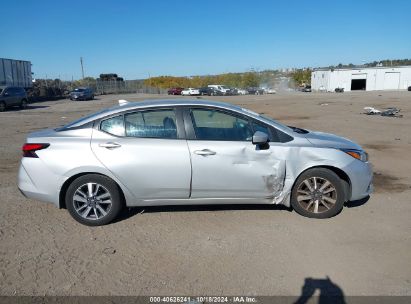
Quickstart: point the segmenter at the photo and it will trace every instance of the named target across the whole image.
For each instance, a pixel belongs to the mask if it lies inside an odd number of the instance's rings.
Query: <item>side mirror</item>
[[[9,96],[9,94],[10,93],[6,92],[5,91],[4,96]]]
[[[255,145],[263,145],[267,144],[269,140],[268,139],[268,135],[265,133],[260,131],[256,131],[253,136],[252,139],[252,143]]]

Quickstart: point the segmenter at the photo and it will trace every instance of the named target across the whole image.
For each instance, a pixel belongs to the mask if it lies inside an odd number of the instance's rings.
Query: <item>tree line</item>
[[[211,84],[223,84],[232,87],[238,87],[242,88],[251,87],[258,87],[262,79],[262,75],[258,73],[254,72],[247,72],[243,73],[228,73],[216,75],[198,76],[186,77],[164,76],[152,77],[144,80],[144,84],[147,86],[160,88],[165,89],[175,87],[181,87],[185,88],[190,87],[198,88],[201,87],[205,87]]]

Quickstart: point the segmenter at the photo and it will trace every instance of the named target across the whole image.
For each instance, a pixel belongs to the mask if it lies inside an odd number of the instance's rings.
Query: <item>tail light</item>
[[[23,153],[23,157],[29,157],[38,158],[36,151],[40,150],[45,149],[51,145],[47,143],[25,143],[22,148]]]

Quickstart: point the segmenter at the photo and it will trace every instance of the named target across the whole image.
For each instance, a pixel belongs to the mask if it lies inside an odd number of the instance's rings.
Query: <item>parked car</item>
[[[237,88],[236,91],[237,89],[237,94],[240,95],[244,95],[248,94],[248,91],[244,89],[241,89]]]
[[[247,88],[247,90],[248,94],[253,95],[263,95],[264,93],[264,89],[259,88],[255,87],[251,87]]]
[[[230,89],[230,88],[224,85],[208,85],[208,87],[211,87],[223,93],[223,95],[227,95],[229,93]]]
[[[276,94],[276,90],[272,88],[265,88],[264,91],[265,94]]]
[[[226,95],[228,96],[239,95],[238,92],[239,91],[235,88],[229,88],[228,92],[227,90],[225,94]]]
[[[312,92],[311,86],[309,85],[305,86],[302,90],[302,92]]]
[[[4,86],[0,86],[0,112],[4,112],[7,108],[17,106],[23,109],[27,108],[28,102],[27,94],[26,93],[25,89],[20,87]]]
[[[87,87],[80,87],[75,89],[69,94],[70,101],[71,100],[93,100],[94,98],[94,94],[92,89]]]
[[[184,90],[184,88],[178,87],[174,88],[170,88],[168,91],[168,95],[181,95],[182,90]]]
[[[286,126],[272,119],[235,105],[205,100],[159,100],[130,103],[104,110],[77,120],[63,127],[38,131],[29,134],[23,148],[23,155],[18,176],[18,187],[25,196],[52,203],[61,208],[67,208],[72,217],[81,223],[92,226],[107,224],[116,218],[123,207],[163,205],[214,204],[280,204],[293,207],[295,211],[304,216],[316,218],[332,217],[341,211],[346,201],[366,198],[372,190],[372,171],[366,152],[354,142],[334,135]]]
[[[409,86],[408,89],[408,91],[411,91],[411,86]]]
[[[189,96],[200,95],[199,89],[191,88],[187,88],[181,91],[181,95],[185,96]]]
[[[199,89],[199,94],[203,96],[207,95],[208,96],[220,96],[225,95],[222,92],[212,87],[203,87]]]

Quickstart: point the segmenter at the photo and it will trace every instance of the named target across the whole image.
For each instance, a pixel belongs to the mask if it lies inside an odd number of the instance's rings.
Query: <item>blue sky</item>
[[[313,67],[344,63],[359,64],[373,60],[411,58],[411,0],[352,0],[268,1],[219,0],[201,1],[197,0],[143,1],[76,1],[33,1],[10,0],[2,2],[0,57],[32,61],[35,77],[43,79],[47,73],[48,78],[78,79],[81,75],[79,56],[84,57],[85,75],[95,77],[102,73],[116,73],[128,79],[134,79],[160,75],[198,75],[291,67]]]

